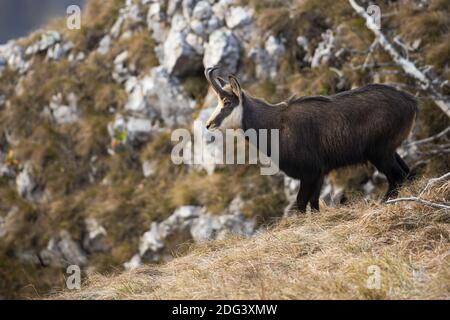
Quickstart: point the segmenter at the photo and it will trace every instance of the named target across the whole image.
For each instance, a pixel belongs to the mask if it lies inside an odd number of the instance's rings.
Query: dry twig
[[[438,81],[435,79],[429,79],[423,71],[419,70],[414,62],[403,57],[388,40],[386,36],[382,33],[374,22],[371,16],[367,13],[365,9],[354,0],[348,0],[355,12],[366,20],[366,26],[374,33],[377,42],[391,57],[395,63],[401,67],[404,71],[406,73],[418,81],[423,89],[430,91],[433,95],[435,104],[450,118],[450,103],[442,97],[437,88],[441,87],[442,82]]]

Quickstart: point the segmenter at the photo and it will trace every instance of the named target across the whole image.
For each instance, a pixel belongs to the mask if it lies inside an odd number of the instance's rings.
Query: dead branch
[[[421,140],[413,141],[411,142],[406,145],[408,147],[426,144],[435,142],[440,139],[444,137],[449,133],[450,133],[450,126],[448,127],[439,133],[430,137]]]
[[[386,201],[386,204],[390,204],[400,202],[411,201],[420,203],[434,208],[441,209],[450,209],[450,206],[425,200],[418,197],[407,197],[403,198],[398,198]]]
[[[428,150],[425,152],[419,152],[424,155],[429,155],[433,156],[436,155],[443,155],[449,153],[450,153],[450,148],[437,148],[429,150]]]
[[[432,186],[439,182],[449,179],[450,179],[450,172],[449,172],[437,178],[430,179],[424,189],[420,192],[419,196],[420,196],[425,192]]]
[[[421,197],[429,188],[439,182],[441,182],[450,179],[450,172],[449,172],[437,178],[433,178],[428,181],[425,187],[421,191],[417,197],[411,196],[413,197],[405,197],[393,199],[386,201],[386,204],[390,204],[400,202],[411,201],[420,203],[434,208],[441,209],[446,209],[444,210],[450,209],[450,205],[441,203],[438,203],[423,199]]]
[[[387,39],[385,35],[380,31],[370,15],[366,12],[364,8],[358,4],[355,0],[349,0],[350,4],[357,14],[366,20],[366,25],[374,34],[377,40],[377,43],[390,55],[394,62],[398,64],[404,71],[404,72],[418,81],[423,90],[428,90],[436,96],[441,97],[436,87],[440,87],[441,82],[437,83],[439,81],[433,81],[428,78],[425,73],[421,71],[416,67],[415,63],[401,56],[394,47]],[[443,97],[434,100],[437,106],[450,118],[450,103],[446,101]]]
[[[353,70],[369,69],[373,69],[387,67],[398,67],[397,64],[393,63],[383,63],[376,62],[372,63],[369,63],[365,65],[364,64],[358,65],[356,65],[350,64],[350,68]]]
[[[376,38],[373,42],[369,48],[369,51],[363,64],[362,68],[363,70],[367,69],[369,62],[372,56],[373,51],[375,51],[375,50],[378,45],[378,39]]]

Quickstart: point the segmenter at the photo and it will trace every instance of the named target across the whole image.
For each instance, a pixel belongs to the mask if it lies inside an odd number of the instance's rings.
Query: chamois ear
[[[218,81],[222,88],[227,84],[226,82],[223,78],[219,77],[217,77],[216,80]]]
[[[229,77],[229,82],[233,93],[240,99],[242,98],[242,91],[241,86],[238,80],[235,76],[231,75]]]

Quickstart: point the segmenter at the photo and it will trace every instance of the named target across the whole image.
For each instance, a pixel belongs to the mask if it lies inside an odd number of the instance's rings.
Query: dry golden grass
[[[91,275],[78,292],[63,292],[51,298],[60,299],[329,299],[450,299],[450,269],[449,265],[450,235],[450,211],[437,210],[412,202],[389,205],[360,201],[349,206],[336,209],[326,208],[318,214],[299,216],[287,219],[252,238],[232,238],[195,245],[188,254],[161,265],[148,265],[132,272],[125,272],[118,276]],[[449,201],[450,191],[450,182],[440,185],[436,185],[422,196],[433,201]],[[368,278],[368,268],[373,264],[381,269],[381,289],[368,289],[366,285]],[[402,195],[417,194],[427,181],[423,180],[402,191]]]

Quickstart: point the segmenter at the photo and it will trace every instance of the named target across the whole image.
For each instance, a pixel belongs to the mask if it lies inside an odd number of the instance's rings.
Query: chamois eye
[[[223,106],[226,107],[230,107],[231,104],[229,100],[224,100],[223,102]]]

